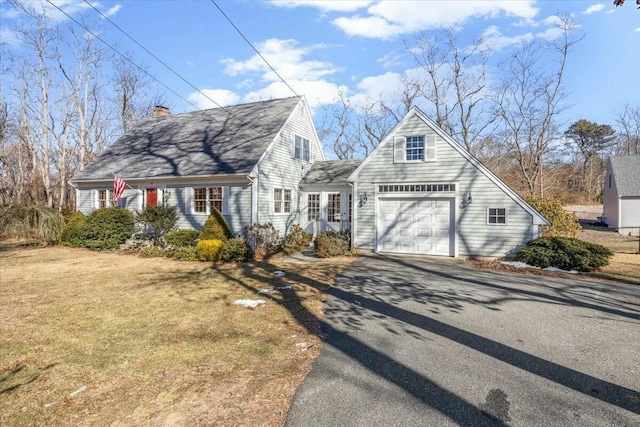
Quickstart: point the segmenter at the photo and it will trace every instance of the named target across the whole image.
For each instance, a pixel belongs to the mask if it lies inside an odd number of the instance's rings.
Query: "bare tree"
[[[616,150],[616,154],[621,155],[635,155],[640,154],[640,106],[632,106],[629,104],[625,104],[621,112],[616,113],[616,122],[618,130],[618,137]]]
[[[495,110],[505,131],[505,141],[517,163],[521,178],[531,194],[544,195],[544,164],[558,147],[557,142],[561,134],[557,120],[560,113],[566,108],[565,103],[567,95],[563,87],[565,69],[571,48],[581,39],[573,34],[576,25],[567,17],[559,17],[558,27],[562,35],[558,41],[548,42],[541,40],[534,40],[522,46],[512,54],[510,58],[501,65],[502,79]]]
[[[426,79],[421,88],[422,94],[429,103],[436,122],[442,129],[457,140],[461,141],[469,151],[474,152],[476,142],[484,137],[495,121],[495,115],[490,114],[490,108],[482,108],[489,103],[489,91],[487,87],[487,63],[489,56],[483,38],[479,38],[466,48],[460,48],[456,33],[453,28],[442,28],[436,37],[430,38],[423,35],[418,38],[414,46],[404,45],[425,73]]]

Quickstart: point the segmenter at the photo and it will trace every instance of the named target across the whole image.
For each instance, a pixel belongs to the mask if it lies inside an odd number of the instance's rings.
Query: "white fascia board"
[[[322,159],[318,159],[321,161],[326,161],[326,157],[324,152],[324,148],[316,130],[309,106],[304,95],[301,95],[301,101],[305,107],[304,110],[305,114],[311,125],[317,144],[319,144],[319,152],[321,153]],[[311,159],[315,162],[317,160]]]
[[[128,178],[125,176],[118,176],[128,184],[146,184],[150,182],[166,184],[169,183],[189,183],[206,181],[209,182],[225,182],[232,183],[248,181],[247,174],[243,173],[244,174],[221,174],[207,175],[175,176],[166,176],[142,178]],[[87,186],[85,185],[112,183],[114,178],[109,179],[89,180],[78,180],[72,181],[73,184]]]

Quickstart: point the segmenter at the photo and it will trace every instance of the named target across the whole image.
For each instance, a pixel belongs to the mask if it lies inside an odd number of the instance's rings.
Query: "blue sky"
[[[467,41],[484,34],[496,51],[496,56],[532,37],[554,38],[553,14],[571,14],[584,38],[571,53],[565,82],[571,106],[562,117],[567,125],[581,118],[613,125],[614,114],[625,102],[640,106],[640,12],[630,0],[622,7],[615,8],[610,0],[603,2],[579,1],[476,1],[466,0],[432,1],[231,1],[219,0],[218,4],[291,86],[316,108],[334,102],[340,91],[355,99],[386,97],[392,99],[398,86],[398,78],[404,71],[417,68],[404,46],[405,41],[410,43],[421,33],[428,34],[440,25],[456,26],[461,40]],[[291,91],[272,73],[209,0],[183,1],[102,1],[93,4],[138,41],[219,104],[225,105],[292,95]],[[133,52],[155,77],[200,108],[208,108],[214,105],[141,50],[108,22],[102,21],[101,37],[117,45],[120,50]],[[18,18],[7,3],[0,2],[0,38],[14,49],[21,49],[14,42],[11,26]],[[77,19],[82,16],[97,21],[99,16],[83,2],[66,0],[54,2]],[[167,92],[168,102],[174,112],[194,110],[192,105]],[[51,8],[51,15],[61,21],[67,19]]]

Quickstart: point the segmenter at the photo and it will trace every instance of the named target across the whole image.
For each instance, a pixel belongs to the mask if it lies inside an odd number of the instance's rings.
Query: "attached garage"
[[[386,252],[454,256],[455,217],[454,206],[455,199],[437,198],[397,198],[383,197],[378,200],[377,252]]]

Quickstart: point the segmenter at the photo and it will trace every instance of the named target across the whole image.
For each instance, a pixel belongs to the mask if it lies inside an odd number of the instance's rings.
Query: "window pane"
[[[319,219],[320,207],[320,194],[309,194],[308,197],[307,207],[308,211],[308,221],[316,220]]]
[[[417,160],[424,160],[424,136],[415,136],[413,137],[406,137],[406,161]]]
[[[286,213],[290,213],[291,211],[291,190],[283,190],[284,192],[284,197],[283,212]]]
[[[281,213],[282,211],[282,189],[274,189],[274,213]]]
[[[210,211],[213,211],[214,208],[221,212],[222,212],[222,187],[210,187],[209,190],[209,199]]]
[[[310,153],[309,140],[305,139],[303,139],[303,160],[308,161],[309,161],[310,157]]]
[[[302,138],[298,136],[295,136],[294,152],[294,156],[297,160],[302,158]]]
[[[206,208],[207,188],[194,188],[194,211],[198,213],[206,213]]]
[[[340,202],[340,194],[329,194],[328,204],[327,209],[327,222],[340,222],[340,213],[341,209]]]

